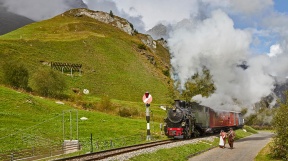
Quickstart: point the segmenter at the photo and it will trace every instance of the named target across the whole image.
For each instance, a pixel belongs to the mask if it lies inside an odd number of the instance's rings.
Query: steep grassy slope
[[[65,104],[59,104],[57,100],[46,99],[13,90],[6,87],[0,86],[0,143],[0,153],[10,150],[26,149],[35,146],[43,144],[49,144],[52,142],[61,143],[63,139],[77,139],[77,125],[75,108],[69,105],[69,102],[62,102]],[[84,144],[89,142],[90,134],[93,134],[93,138],[96,140],[105,140],[114,138],[126,137],[138,134],[145,136],[146,130],[145,109],[141,103],[123,102],[116,101],[115,104],[124,104],[143,111],[143,115],[137,119],[125,118],[98,112],[87,111],[78,109],[78,116],[79,120],[78,133],[79,140]],[[164,117],[166,112],[157,107],[159,105],[154,104],[150,107],[155,117]],[[156,135],[156,131],[159,135],[159,122],[152,121],[151,124],[151,132],[154,138]],[[85,117],[89,119],[84,121],[79,118]],[[71,111],[71,125],[70,122],[70,109]],[[63,132],[63,124],[65,128]],[[73,129],[70,131],[70,126]]]
[[[172,82],[170,78],[164,75],[163,72],[169,69],[169,55],[168,51],[158,44],[155,52],[147,48],[144,52],[154,57],[156,63],[152,64],[138,47],[142,43],[139,37],[144,36],[140,34],[135,36],[131,36],[117,28],[85,16],[77,17],[73,14],[75,10],[72,10],[48,20],[31,24],[0,37],[0,65],[6,61],[15,60],[24,64],[29,70],[29,74],[32,75],[40,68],[50,68],[44,63],[56,62],[83,64],[81,76],[78,72],[72,77],[67,74],[66,78],[69,83],[69,88],[65,93],[72,94],[72,88],[78,88],[82,90],[85,88],[89,89],[92,95],[98,97],[106,95],[114,99],[141,102],[144,91],[149,91],[154,97],[153,103],[165,103],[170,100],[169,95],[169,90],[172,86]],[[0,69],[0,79],[2,75]]]

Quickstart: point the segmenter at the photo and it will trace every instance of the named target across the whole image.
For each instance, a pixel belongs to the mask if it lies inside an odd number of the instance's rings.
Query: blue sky
[[[288,1],[286,0],[274,0],[274,9],[280,12],[285,13],[287,14],[288,12]]]

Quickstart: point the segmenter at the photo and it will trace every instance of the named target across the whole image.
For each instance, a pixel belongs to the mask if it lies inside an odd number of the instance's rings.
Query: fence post
[[[92,132],[90,138],[90,145],[91,143],[90,147],[91,145],[90,149],[90,153],[94,152],[93,151],[93,143]]]
[[[125,146],[126,145],[126,141],[125,137],[123,137],[123,141],[122,146]]]
[[[97,149],[99,150],[100,149],[98,141],[97,140],[96,145]]]
[[[35,149],[33,144],[32,151],[32,155],[33,157],[35,153]]]
[[[110,148],[113,148],[113,142],[114,141],[110,140]]]

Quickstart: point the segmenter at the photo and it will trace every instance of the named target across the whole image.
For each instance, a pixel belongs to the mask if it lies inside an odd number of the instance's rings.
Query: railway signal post
[[[146,141],[151,140],[150,127],[150,109],[149,111],[150,104],[152,101],[152,94],[151,96],[149,92],[146,92],[143,96],[143,101],[145,105],[146,109],[146,113],[147,129],[147,135],[146,140],[148,140]]]

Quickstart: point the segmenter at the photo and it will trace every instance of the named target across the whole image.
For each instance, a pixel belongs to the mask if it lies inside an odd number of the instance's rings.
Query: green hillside
[[[0,37],[0,64],[13,60],[22,63],[29,71],[30,78],[37,70],[44,68],[50,68],[49,63],[54,62],[82,64],[82,73],[75,72],[72,78],[67,71],[65,77],[68,83],[68,89],[64,92],[69,95],[74,95],[72,88],[85,89],[89,89],[91,96],[101,97],[107,95],[113,99],[137,102],[141,102],[144,92],[149,91],[153,97],[153,103],[166,103],[174,98],[169,98],[173,83],[168,74],[166,74],[170,67],[169,60],[169,52],[157,42],[157,49],[153,50],[148,47],[144,48],[138,48],[143,44],[140,39],[148,36],[139,33],[132,36],[109,24],[107,24],[85,16],[75,16],[76,10],[72,10],[48,20],[33,23]],[[3,73],[0,69],[0,82],[3,82]],[[153,63],[149,58],[153,56]]]
[[[129,106],[139,110],[139,118],[131,117],[127,118],[109,114],[86,110],[74,108],[69,102],[62,102],[57,104],[58,100],[48,99],[13,90],[6,87],[0,86],[0,143],[0,154],[6,152],[6,151],[26,149],[37,146],[51,146],[51,144],[61,145],[63,143],[63,139],[67,140],[72,139],[77,139],[77,110],[78,112],[78,138],[81,143],[89,148],[90,135],[93,134],[94,141],[99,140],[103,140],[114,139],[123,137],[128,138],[132,136],[136,136],[139,137],[141,135],[145,136],[146,132],[145,107],[142,103],[137,103],[112,100],[112,104],[119,106]],[[161,110],[157,104],[151,104],[151,111],[153,111],[153,118],[151,124],[151,134],[155,137],[159,136],[160,131],[158,127],[161,121],[153,121],[157,118],[163,120],[166,111]],[[86,116],[87,120],[81,120],[81,118]],[[70,120],[70,110],[71,112],[71,123]],[[87,153],[87,148],[83,147]]]
[[[41,147],[45,152],[50,151],[44,148],[55,146],[62,148],[63,140],[78,139],[81,144],[83,154],[90,150],[91,134],[94,141],[125,138],[127,143],[139,143],[140,135],[144,141],[146,134],[146,119],[145,108],[141,98],[147,90],[152,94],[153,100],[151,107],[151,136],[156,137],[165,137],[160,134],[159,123],[162,123],[166,113],[159,106],[171,102],[173,93],[173,82],[169,76],[170,62],[169,52],[160,43],[156,42],[156,49],[148,45],[144,45],[143,40],[147,41],[150,37],[139,33],[131,35],[112,25],[101,22],[86,16],[76,16],[78,9],[67,12],[48,20],[30,24],[7,34],[0,36],[0,140],[0,158],[12,152]],[[69,97],[60,101],[55,99],[39,97],[33,88],[28,92],[20,89],[16,90],[5,86],[4,65],[8,62],[18,62],[28,69],[29,75],[29,86],[31,87],[33,75],[43,69],[51,69],[51,62],[55,62],[75,64],[82,64],[81,72],[73,71],[72,77],[69,71],[62,74],[69,87],[63,93]],[[75,88],[79,90],[87,89],[91,92],[87,95],[75,92]],[[82,116],[89,120],[81,120]]]

